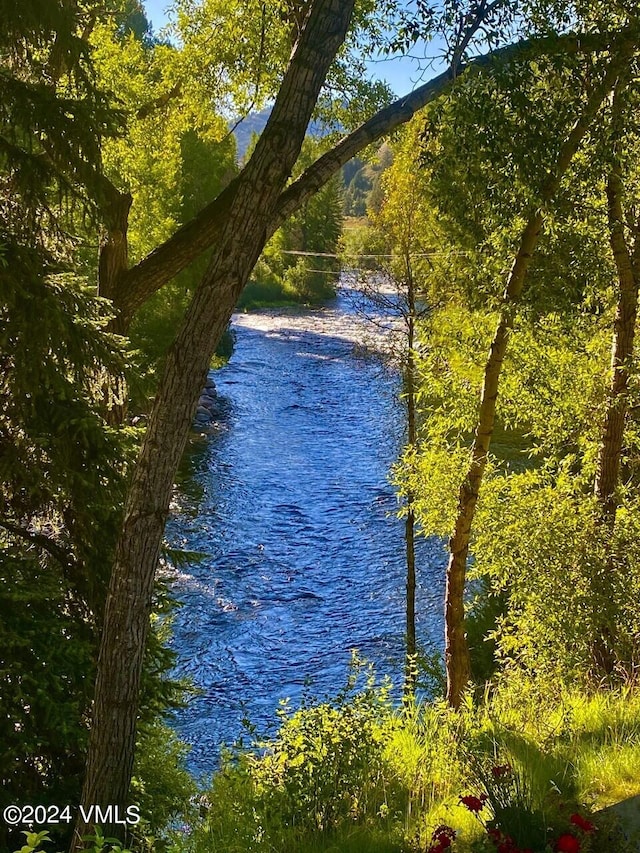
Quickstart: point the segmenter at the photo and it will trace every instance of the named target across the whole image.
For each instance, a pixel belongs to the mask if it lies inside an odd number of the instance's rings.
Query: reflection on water
[[[403,524],[396,519],[397,501],[387,476],[402,443],[403,426],[397,376],[381,367],[379,359],[365,353],[371,346],[371,325],[354,314],[344,293],[328,309],[266,312],[235,316],[236,347],[231,361],[214,375],[219,394],[218,418],[212,435],[194,442],[189,454],[190,483],[177,494],[169,534],[173,545],[206,553],[203,561],[179,573],[175,592],[184,605],[176,615],[173,645],[180,655],[176,674],[189,676],[201,692],[177,718],[177,729],[192,746],[191,768],[198,773],[214,769],[220,744],[239,736],[244,712],[260,730],[272,719],[280,697],[298,698],[307,682],[316,696],[335,692],[345,681],[351,648],[377,664],[377,671],[400,681],[403,648],[404,602]],[[418,630],[422,637],[441,641],[444,555],[440,543],[419,542]]]

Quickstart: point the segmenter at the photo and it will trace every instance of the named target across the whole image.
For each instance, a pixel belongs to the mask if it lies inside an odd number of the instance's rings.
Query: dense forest
[[[153,32],[141,0],[0,0],[0,310],[2,507],[0,514],[0,850],[267,851],[578,853],[637,850],[640,836],[640,390],[634,344],[640,276],[640,8],[631,0],[243,0],[175,0],[167,29]],[[193,687],[176,676],[170,626],[178,606],[170,572],[199,558],[167,540],[166,527],[186,451],[208,418],[217,369],[233,355],[233,312],[286,306],[291,313],[330,302],[346,280],[393,327],[393,345],[376,356],[392,363],[405,423],[403,449],[389,475],[398,499],[406,582],[396,620],[403,642],[402,683],[393,685],[357,654],[333,697],[273,706],[275,728],[223,751],[212,779],[198,781],[186,768],[187,748],[172,726],[173,712],[193,699]],[[427,647],[415,631],[422,610],[417,542],[435,536],[444,554],[443,641]],[[424,81],[399,98],[370,72],[376,58],[419,55]]]

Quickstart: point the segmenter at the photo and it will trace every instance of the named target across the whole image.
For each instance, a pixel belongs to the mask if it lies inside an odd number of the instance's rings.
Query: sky
[[[426,78],[420,74],[417,62],[407,57],[399,57],[394,59],[387,59],[370,63],[370,69],[373,76],[377,79],[382,79],[389,83],[393,91],[399,96],[412,90],[417,85],[427,79],[439,70],[429,71]],[[166,11],[170,5],[170,0],[142,0],[148,17],[153,25],[154,30],[158,31],[167,21]]]

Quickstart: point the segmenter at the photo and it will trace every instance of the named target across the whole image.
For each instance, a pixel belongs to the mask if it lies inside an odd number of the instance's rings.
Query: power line
[[[437,256],[466,256],[475,254],[474,252],[462,250],[438,250],[436,251],[421,253],[409,253],[408,257],[415,258],[427,258]],[[342,259],[346,256],[330,253],[314,252],[294,250],[280,250],[281,254],[310,257],[337,259]],[[397,258],[398,254],[359,254],[353,255],[349,253],[345,253],[349,258],[364,259],[390,259]]]

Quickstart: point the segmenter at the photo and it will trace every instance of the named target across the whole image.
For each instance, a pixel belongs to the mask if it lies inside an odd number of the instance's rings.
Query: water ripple
[[[402,442],[403,420],[396,375],[382,368],[379,358],[362,355],[364,341],[370,337],[366,322],[355,316],[344,296],[327,309],[265,312],[235,317],[236,346],[229,364],[214,374],[219,396],[219,429],[191,445],[169,530],[172,545],[204,553],[202,561],[179,573],[174,590],[185,606],[176,612],[173,645],[179,655],[177,674],[190,677],[199,692],[177,717],[176,728],[192,746],[191,767],[196,773],[208,773],[216,766],[220,744],[240,735],[244,713],[262,730],[272,720],[280,698],[298,700],[309,682],[317,696],[337,691],[344,682],[352,648],[376,663],[378,671],[400,681],[404,625],[404,583],[403,525],[395,516],[398,505],[387,475]],[[444,555],[440,542],[420,541],[418,557],[418,627],[421,638],[440,642]]]

